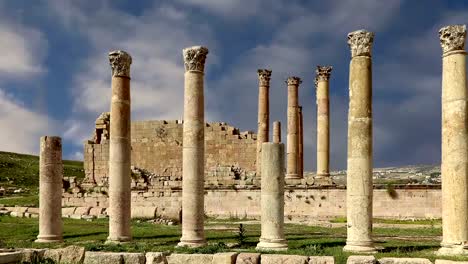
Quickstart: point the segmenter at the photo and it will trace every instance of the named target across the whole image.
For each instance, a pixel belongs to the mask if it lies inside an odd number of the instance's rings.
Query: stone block
[[[334,257],[332,256],[311,256],[310,255],[308,264],[334,264]]]
[[[54,262],[55,263],[60,263],[61,256],[62,252],[62,249],[48,249],[44,252],[43,259],[46,260],[50,260]]]
[[[14,211],[10,213],[10,216],[15,217],[24,217],[25,215],[25,213],[24,212],[20,212]]]
[[[194,264],[203,264],[212,263],[213,255],[209,254],[171,254],[171,255],[167,257],[167,263],[170,264],[189,264],[187,263]]]
[[[236,264],[259,264],[260,262],[260,253],[240,253],[237,258],[236,260]]]
[[[381,264],[432,264],[432,263],[429,259],[421,258],[382,258],[377,261]]]
[[[308,264],[308,258],[307,256],[289,255],[269,254],[262,254],[261,257],[261,263],[264,264]]]
[[[69,246],[62,249],[61,250],[61,254],[60,263],[68,264],[71,263],[83,263],[85,255],[85,249],[84,247],[74,246]]]
[[[435,262],[435,264],[468,264],[468,261],[458,261],[448,260],[440,259],[436,259]]]
[[[347,264],[375,264],[376,262],[376,260],[374,256],[349,256],[347,260]]]
[[[123,261],[123,263],[128,264],[145,264],[146,258],[144,254],[142,253],[122,253]]]
[[[123,258],[121,254],[122,253],[104,252],[91,252],[89,251],[85,253],[84,264],[123,264]]]
[[[39,214],[39,208],[37,208],[31,207],[27,209],[27,213],[34,214]]]
[[[157,207],[146,207],[132,206],[131,209],[131,218],[137,218],[150,219],[154,219],[156,215],[157,209]]]
[[[224,253],[218,253],[213,255],[213,259],[211,263],[214,264],[235,264],[238,253],[236,252],[226,252]]]
[[[89,212],[89,215],[96,216],[103,214],[103,213],[106,208],[100,207],[92,207]]]
[[[90,211],[91,207],[77,207],[74,213],[74,214],[79,215],[88,215]]]
[[[149,252],[147,253],[146,254],[146,264],[167,264],[166,256],[163,253],[159,252]]]
[[[0,264],[9,263],[16,263],[20,262],[22,257],[22,253],[20,252],[2,252],[4,253],[0,253]]]
[[[21,253],[22,253],[21,262],[36,263],[38,263],[43,259],[46,249],[23,249]]]

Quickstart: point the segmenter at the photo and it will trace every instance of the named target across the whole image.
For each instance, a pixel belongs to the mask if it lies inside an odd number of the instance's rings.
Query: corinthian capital
[[[371,56],[372,44],[373,44],[374,34],[373,32],[369,32],[365,30],[358,30],[348,34],[348,43],[351,49],[351,53],[352,57],[359,56]]]
[[[288,77],[287,82],[286,80],[287,85],[298,85],[302,83],[302,80],[298,77],[294,76],[290,76],[292,77]]]
[[[330,75],[331,75],[332,67],[333,66],[317,66],[316,73],[316,81],[329,81]]]
[[[206,47],[198,46],[192,46],[194,47],[190,47],[183,49],[183,55],[184,59],[185,71],[191,71],[204,72],[204,69],[206,57],[208,53],[208,49]]]
[[[109,56],[110,65],[112,69],[112,76],[117,77],[125,77],[130,78],[130,65],[132,62],[132,57],[126,52],[121,50],[117,50],[109,53],[108,58]]]
[[[466,25],[450,25],[445,27],[444,27],[439,30],[439,36],[442,49],[444,54],[448,52],[459,50],[464,50],[466,34]]]
[[[260,86],[269,86],[269,84],[271,76],[272,71],[267,69],[259,69],[257,70],[258,74],[259,82]]]

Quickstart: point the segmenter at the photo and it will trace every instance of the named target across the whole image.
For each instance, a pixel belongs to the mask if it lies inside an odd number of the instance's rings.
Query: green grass
[[[3,215],[0,219],[0,240],[8,247],[63,247],[71,244],[84,246],[87,250],[100,251],[117,251],[140,252],[156,251],[160,252],[167,251],[182,253],[212,253],[228,251],[241,251],[254,252],[260,233],[260,224],[244,224],[245,230],[245,244],[239,247],[228,248],[228,243],[238,243],[237,234],[239,224],[226,221],[218,223],[217,227],[224,230],[212,230],[214,223],[206,223],[206,235],[209,245],[205,247],[196,249],[180,248],[175,248],[180,238],[180,226],[169,226],[133,221],[132,224],[133,242],[117,245],[104,244],[107,237],[108,219],[100,219],[90,222],[82,220],[64,219],[64,244],[37,244],[33,242],[38,234],[38,220],[27,218],[14,218]],[[442,232],[440,228],[429,225],[424,228],[374,228],[374,238],[378,247],[384,247],[375,257],[419,257],[428,258],[434,261],[436,257],[433,252],[439,248]],[[292,224],[285,224],[285,232],[289,246],[289,250],[283,254],[310,255],[308,256],[329,255],[334,256],[336,263],[346,263],[346,259],[350,254],[342,251],[346,238],[346,227],[330,228]],[[467,256],[448,259],[463,260],[468,260]]]

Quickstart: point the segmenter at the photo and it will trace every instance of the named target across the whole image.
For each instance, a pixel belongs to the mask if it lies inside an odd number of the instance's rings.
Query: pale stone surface
[[[311,256],[310,255],[308,264],[334,264],[334,257],[332,256]]]
[[[161,252],[147,252],[146,255],[146,264],[167,264],[166,256]]]
[[[273,143],[281,143],[281,122],[279,121],[274,121],[273,124]]]
[[[442,68],[442,150],[441,169],[442,191],[442,217],[443,237],[439,254],[446,255],[468,254],[468,135],[468,117],[466,69],[466,53],[464,49],[464,45],[466,34],[466,26],[461,25],[443,27],[439,32],[440,40],[443,52]]]
[[[20,260],[21,262],[21,256],[22,258],[21,252],[3,252],[5,253],[0,253],[0,264],[9,263],[18,263]]]
[[[298,172],[299,139],[299,135],[298,106],[298,89],[301,82],[301,78],[292,76],[288,78],[286,82],[288,90],[288,107],[287,118],[288,122],[287,127],[287,163],[286,178],[296,179],[300,179]]]
[[[153,207],[133,206],[132,205],[131,212],[131,218],[153,219],[156,217],[157,209],[157,207],[151,206]]]
[[[330,114],[329,103],[329,81],[332,68],[331,66],[317,66],[316,73],[316,93],[317,115],[317,174],[316,178],[320,178],[329,179],[330,171],[329,161],[330,153],[330,119],[329,112]]]
[[[84,264],[123,264],[123,258],[121,254],[122,253],[106,252],[89,252],[89,251],[85,253],[85,255]]]
[[[382,258],[378,260],[379,264],[432,264],[432,263],[429,259],[421,258]]]
[[[304,153],[303,138],[303,115],[302,106],[298,106],[298,174],[299,178],[303,178],[304,168],[303,151]]]
[[[347,264],[375,264],[376,262],[376,260],[374,256],[349,256],[347,260]]]
[[[62,241],[62,215],[61,211],[62,207],[62,183],[63,175],[62,152],[62,147],[61,138],[59,137],[43,136],[40,140],[40,153],[39,182],[40,186],[39,201],[39,234],[35,242],[43,243],[58,242]]]
[[[55,263],[59,263],[61,259],[62,249],[47,249],[44,253],[43,257],[46,261],[48,259],[54,261]]]
[[[60,250],[61,254],[60,263],[81,263],[84,261],[85,253],[85,249],[84,247],[74,246],[69,246]]]
[[[236,263],[237,264],[259,264],[260,262],[260,253],[241,253],[237,256]]]
[[[197,247],[206,245],[204,230],[204,164],[205,150],[204,146],[205,136],[204,131],[205,127],[204,114],[204,65],[208,52],[208,48],[197,46],[184,49],[183,52],[185,68],[184,114],[183,133],[183,151],[182,164],[183,168],[182,193],[182,235],[179,246]]]
[[[257,142],[257,150],[256,167],[257,175],[261,175],[261,158],[262,142],[269,142],[269,94],[270,80],[272,71],[265,69],[258,69],[259,86],[258,107],[258,119]]]
[[[66,207],[62,208],[62,215],[65,216],[73,215],[77,207]]]
[[[450,260],[440,259],[436,259],[435,262],[435,264],[468,264],[468,261],[456,261]]]
[[[308,258],[307,256],[289,255],[266,254],[262,254],[261,257],[261,263],[264,264],[308,264]]]
[[[348,34],[348,42],[352,51],[352,58],[350,64],[349,91],[348,134],[347,177],[347,238],[344,250],[354,252],[369,253],[376,252],[372,239],[372,199],[373,192],[372,171],[373,167],[372,154],[372,77],[371,49],[373,33],[361,30]]]
[[[262,144],[262,170],[263,172],[261,180],[261,234],[260,241],[257,245],[257,249],[262,250],[287,250],[287,243],[284,234],[284,183],[284,145],[280,143],[271,143],[267,142]]]
[[[213,255],[209,254],[172,254],[169,256],[167,256],[167,263],[170,264],[189,264],[187,263],[196,264],[207,264],[212,263],[213,257]]]
[[[237,256],[240,253],[234,252],[226,252],[222,253],[217,253],[213,255],[213,259],[211,263],[214,264],[235,264]]]
[[[36,263],[40,260],[43,259],[46,249],[23,249],[21,252],[22,255],[21,260],[23,262],[27,262]]]
[[[122,253],[123,263],[128,264],[145,264],[146,260],[145,254],[141,253]]]
[[[112,95],[110,117],[109,173],[109,208],[108,212],[109,216],[109,231],[108,242],[123,242],[131,240],[131,229],[130,225],[131,213],[131,172],[130,168],[131,164],[130,129],[130,113],[131,109],[130,98],[130,65],[132,61],[131,56],[127,53],[123,51],[114,51],[109,54],[109,59],[112,70]]]

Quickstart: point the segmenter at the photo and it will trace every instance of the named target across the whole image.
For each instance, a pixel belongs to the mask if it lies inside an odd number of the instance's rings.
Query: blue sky
[[[436,164],[440,162],[440,137],[441,51],[437,31],[447,24],[468,24],[468,1],[410,0],[289,1],[285,0],[191,0],[127,1],[16,0],[0,2],[0,127],[0,150],[38,154],[39,137],[43,135],[62,135],[65,159],[78,159],[82,157],[82,142],[92,136],[94,121],[100,113],[109,109],[111,72],[107,56],[108,50],[123,49],[132,54],[132,120],[181,119],[183,111],[183,73],[182,48],[194,45],[203,45],[209,48],[206,68],[205,89],[206,121],[225,121],[244,130],[256,130],[258,83],[256,69],[261,68],[273,69],[270,96],[270,120],[281,120],[285,129],[287,97],[285,78],[293,75],[301,77],[300,100],[304,113],[305,167],[310,170],[315,169],[316,113],[314,79],[316,65],[330,65],[334,67],[330,80],[331,110],[331,169],[344,169],[346,165],[348,82],[350,51],[346,41],[347,33],[362,28],[375,32],[373,56],[374,158],[375,167],[415,164]]]

